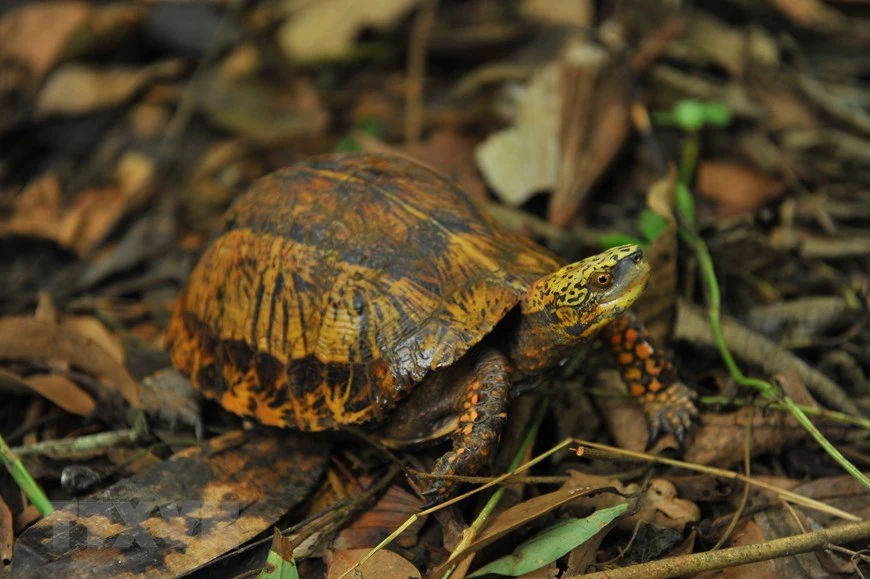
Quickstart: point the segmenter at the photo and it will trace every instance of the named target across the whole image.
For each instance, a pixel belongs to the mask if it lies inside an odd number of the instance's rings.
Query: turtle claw
[[[648,419],[649,427],[648,449],[656,442],[661,435],[669,433],[674,436],[683,453],[688,443],[694,435],[694,431],[700,420],[699,412],[695,404],[697,396],[696,392],[680,382],[675,382],[667,388],[644,400],[644,409]]]

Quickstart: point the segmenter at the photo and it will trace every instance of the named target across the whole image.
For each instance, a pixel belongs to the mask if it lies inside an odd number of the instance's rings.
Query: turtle
[[[453,446],[433,464],[433,475],[469,475],[479,471],[497,445],[513,396],[530,388],[604,330],[625,380],[644,406],[653,435],[667,430],[684,439],[697,419],[692,390],[679,381],[667,356],[653,344],[629,309],[647,285],[650,268],[639,246],[624,245],[569,264],[532,240],[504,229],[453,182],[431,169],[402,157],[361,153],[320,155],[260,178],[228,208],[224,230],[205,249],[178,298],[165,335],[172,364],[204,395],[231,412],[266,425],[315,432],[358,428],[370,431],[399,446],[450,436]],[[432,477],[424,493],[437,499],[456,490],[446,477]]]

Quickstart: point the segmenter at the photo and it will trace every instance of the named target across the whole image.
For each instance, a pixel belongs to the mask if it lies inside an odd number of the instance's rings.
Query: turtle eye
[[[611,285],[613,280],[611,274],[607,273],[599,273],[595,275],[593,281],[595,285],[599,288],[606,288]]]

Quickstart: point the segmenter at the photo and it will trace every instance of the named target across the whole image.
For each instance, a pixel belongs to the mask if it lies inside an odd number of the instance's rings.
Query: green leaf
[[[678,213],[682,222],[690,228],[694,227],[695,216],[694,199],[690,190],[684,183],[678,182],[676,186],[676,205]]]
[[[645,242],[630,235],[619,233],[615,233],[613,234],[608,234],[602,235],[599,239],[602,249],[608,249],[614,247],[631,244],[643,247],[647,244]]]
[[[713,101],[705,103],[705,117],[707,124],[719,128],[723,128],[729,125],[732,120],[732,113],[723,103]]]
[[[347,134],[338,143],[335,148],[335,152],[357,152],[361,150],[361,147],[354,136],[351,134]]]
[[[361,150],[361,147],[354,135],[360,132],[379,138],[381,138],[385,132],[384,126],[382,122],[376,119],[358,121],[352,128],[339,142],[335,148],[335,152],[356,152]]]
[[[638,217],[638,226],[645,239],[649,242],[653,241],[659,237],[667,228],[669,223],[668,219],[656,213],[649,208],[645,208]]]
[[[530,539],[515,549],[513,553],[495,560],[468,575],[469,579],[491,574],[515,577],[538,569],[552,563],[592,538],[604,529],[613,521],[627,511],[629,506],[626,502],[613,507],[602,509],[583,519],[566,519],[558,522],[546,530]]]
[[[268,554],[266,563],[258,576],[258,579],[300,579],[294,559],[292,555],[293,547],[289,540],[281,535],[276,528],[273,533],[273,541],[272,546]]]
[[[651,120],[654,125],[661,126],[673,126],[676,124],[674,116],[671,111],[653,111],[651,114]]]
[[[693,99],[686,99],[678,102],[674,107],[673,112],[676,123],[680,128],[687,132],[692,132],[700,130],[704,125],[706,118],[706,108],[703,102]]]

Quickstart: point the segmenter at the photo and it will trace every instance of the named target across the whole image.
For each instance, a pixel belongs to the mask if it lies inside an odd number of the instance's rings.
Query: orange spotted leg
[[[471,365],[469,373],[462,375],[464,393],[460,397],[456,409],[459,415],[458,426],[452,437],[452,449],[436,461],[432,475],[472,475],[480,471],[496,448],[507,416],[506,412],[510,398],[509,364],[504,355],[495,350],[488,349],[481,352]],[[442,501],[455,491],[456,483],[445,479],[434,479],[424,492],[430,505]]]
[[[681,382],[671,362],[664,349],[656,347],[643,325],[633,314],[626,313],[609,325],[607,330],[610,346],[620,372],[632,395],[639,399],[646,413],[650,428],[649,446],[664,432],[673,433],[682,448],[690,436],[699,416],[695,403],[696,393]]]

